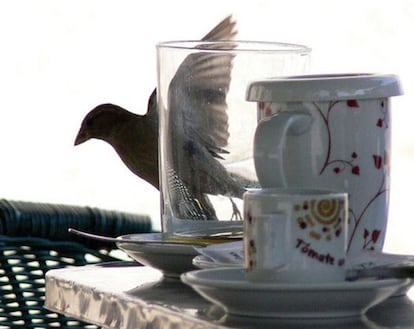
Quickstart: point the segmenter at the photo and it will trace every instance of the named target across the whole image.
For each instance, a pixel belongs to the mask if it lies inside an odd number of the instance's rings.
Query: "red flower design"
[[[377,169],[380,169],[382,166],[382,157],[379,155],[373,155],[374,164]]]
[[[376,123],[377,127],[381,127],[379,128],[383,127],[383,119],[378,119],[377,124]]]
[[[364,243],[364,249],[375,250],[375,244],[378,240],[380,236],[381,232],[381,230],[378,230],[376,229],[371,232],[371,235],[369,230],[365,228],[364,230],[363,237],[365,242]],[[369,238],[370,236],[370,240]]]
[[[265,107],[265,103],[263,102],[259,102],[258,106],[259,110],[263,110]]]
[[[353,175],[354,173],[354,175],[358,175],[360,174],[360,170],[359,166],[353,166],[351,171]]]
[[[381,231],[379,230],[373,230],[372,234],[371,235],[371,236],[373,243],[376,243],[380,235]]]
[[[358,100],[353,99],[351,100],[347,100],[347,106],[353,108],[358,108],[359,106],[358,102],[356,101]]]

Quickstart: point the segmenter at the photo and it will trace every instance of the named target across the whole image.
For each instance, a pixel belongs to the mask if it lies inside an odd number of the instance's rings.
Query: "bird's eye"
[[[86,127],[92,127],[93,125],[93,120],[91,119],[87,119],[85,123]]]

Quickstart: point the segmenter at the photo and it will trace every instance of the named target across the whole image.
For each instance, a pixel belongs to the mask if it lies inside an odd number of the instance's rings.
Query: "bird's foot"
[[[232,215],[230,219],[231,220],[242,220],[242,216],[240,211],[239,211],[238,207],[231,197],[229,197],[230,201],[232,205],[233,210]]]

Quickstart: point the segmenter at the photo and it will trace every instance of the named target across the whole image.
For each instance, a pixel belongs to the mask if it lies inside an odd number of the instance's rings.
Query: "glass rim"
[[[289,53],[306,55],[311,53],[312,49],[309,47],[304,45],[292,43],[265,41],[241,40],[218,40],[214,41],[192,40],[174,40],[172,41],[166,41],[157,43],[156,48],[159,49],[195,50],[209,52],[251,52],[274,53]]]

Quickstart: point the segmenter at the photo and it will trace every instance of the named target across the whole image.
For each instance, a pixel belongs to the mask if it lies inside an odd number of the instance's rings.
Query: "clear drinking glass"
[[[253,138],[257,122],[257,111],[255,105],[246,101],[246,89],[250,81],[268,78],[307,73],[310,60],[310,48],[301,45],[265,42],[235,41],[174,41],[157,44],[158,86],[158,107],[160,118],[159,162],[160,166],[161,216],[163,232],[174,234],[200,236],[241,232],[242,228],[242,195],[247,188],[259,186],[253,160]]]

